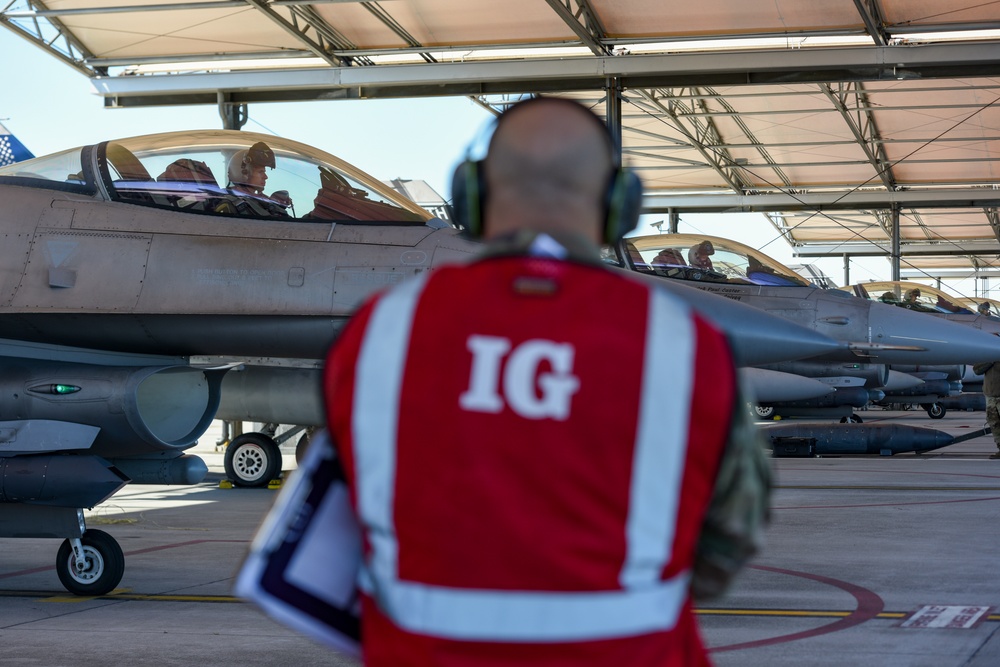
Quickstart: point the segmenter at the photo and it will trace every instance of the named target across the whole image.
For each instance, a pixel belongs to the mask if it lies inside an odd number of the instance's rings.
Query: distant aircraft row
[[[250,132],[210,131],[148,135],[85,146],[0,167],[0,220],[6,240],[0,247],[0,529],[0,537],[66,537],[57,557],[58,578],[73,593],[98,596],[117,587],[125,567],[121,549],[109,534],[86,528],[82,511],[106,500],[126,483],[195,484],[207,473],[203,460],[187,454],[214,418],[313,427],[322,424],[318,387],[319,364],[330,343],[361,301],[375,291],[446,263],[470,261],[481,247],[386,185],[337,158],[305,144]],[[756,251],[716,237],[660,235],[627,239],[605,253],[608,264],[669,289],[729,333],[738,362],[761,407],[855,392],[857,397],[930,386],[912,375],[912,367],[953,367],[1000,358],[1000,339],[986,331],[813,285]],[[233,439],[226,452],[226,472],[243,486],[265,484],[280,472],[280,450],[268,434],[247,432]],[[864,452],[889,453],[942,446],[916,435],[887,443],[866,430]]]

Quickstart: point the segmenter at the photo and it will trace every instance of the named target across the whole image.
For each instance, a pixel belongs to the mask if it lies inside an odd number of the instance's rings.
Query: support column
[[[225,93],[219,91],[217,94],[217,102],[219,114],[223,123],[223,129],[232,130],[241,130],[248,120],[248,105],[244,103],[242,104],[229,102]]]
[[[845,253],[843,256],[843,264],[844,286],[848,286],[851,284],[850,277],[850,255]]]
[[[605,91],[606,95],[606,120],[609,130],[619,152],[618,157],[619,163],[621,159],[622,135],[621,87],[620,80],[616,77],[611,77],[607,79]]]
[[[900,221],[900,208],[898,204],[892,207],[891,212],[891,254],[890,258],[891,264],[891,281],[900,281],[900,250],[901,244]]]
[[[680,215],[678,210],[669,207],[668,212],[668,229],[669,233],[674,234],[678,233],[678,230]]]

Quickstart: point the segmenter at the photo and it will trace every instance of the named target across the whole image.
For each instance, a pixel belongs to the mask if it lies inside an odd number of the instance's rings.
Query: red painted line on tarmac
[[[231,540],[209,539],[199,539],[178,543],[170,544],[124,552],[125,556],[147,553],[190,546],[207,543],[248,543],[250,540]],[[51,565],[5,573],[0,573],[0,579],[3,579],[33,574],[54,570],[56,565]]]
[[[855,610],[846,616],[829,624],[800,632],[737,644],[710,648],[709,652],[719,652],[761,647],[804,639],[844,630],[876,618],[884,610],[884,601],[874,592],[854,584],[810,573],[758,565],[750,565],[749,568],[808,579],[840,589],[852,595],[857,603]]]
[[[1000,500],[1000,496],[994,497],[963,499],[932,501],[897,502],[883,503],[874,503],[843,505],[823,505],[801,506],[771,507],[772,510],[826,509],[843,509],[854,508],[885,507],[929,505],[976,502]],[[891,490],[890,487],[885,490]]]

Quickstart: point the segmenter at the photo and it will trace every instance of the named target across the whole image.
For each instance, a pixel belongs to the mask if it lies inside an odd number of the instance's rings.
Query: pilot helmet
[[[254,167],[268,167],[273,169],[276,165],[274,153],[264,142],[257,142],[248,149],[242,149],[236,152],[229,161],[228,170],[228,176],[231,183],[245,183],[249,178]]]

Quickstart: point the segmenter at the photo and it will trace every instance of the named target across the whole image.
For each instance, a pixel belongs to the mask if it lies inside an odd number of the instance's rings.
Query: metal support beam
[[[669,233],[675,234],[678,233],[678,229],[680,217],[679,211],[675,209],[670,209],[668,212],[668,227]]]
[[[843,264],[844,286],[851,285],[850,276],[850,255],[846,253],[843,256]]]
[[[1000,241],[1000,213],[998,213],[998,208],[994,206],[995,207],[988,207],[983,209],[988,221],[988,222],[992,229],[995,237]]]
[[[900,280],[900,261],[901,257],[900,246],[901,241],[900,224],[900,206],[894,205],[891,210],[891,238],[892,250],[890,255],[891,273],[891,280],[896,281]]]
[[[294,21],[290,22],[269,5],[268,0],[244,0],[251,6],[255,8],[286,32],[300,42],[315,55],[334,67],[350,64],[350,61],[333,55],[334,48],[351,44],[319,17],[311,7],[301,6],[293,6],[287,7]],[[317,39],[312,38],[307,32],[311,29],[315,32]],[[304,29],[299,24],[299,20],[304,24]]]
[[[966,188],[962,189],[914,189],[892,192],[881,190],[857,190],[846,192],[842,189],[824,192],[740,194],[736,195],[695,194],[675,195],[660,192],[648,193],[644,200],[644,211],[649,212],[665,212],[671,208],[687,212],[702,212],[827,211],[890,208],[894,203],[905,207],[934,208],[1000,208],[1000,191],[989,188]]]
[[[423,48],[419,41],[414,37],[377,2],[362,2],[361,5],[385,25],[412,48]],[[428,63],[432,63],[437,62],[435,58],[428,53],[422,51],[418,53],[424,61]]]
[[[841,115],[874,170],[873,181],[877,178],[883,186],[890,190],[896,190],[896,181],[891,169],[891,164],[881,142],[881,138],[866,93],[861,82],[847,82],[838,84],[821,84],[820,88]]]
[[[751,189],[740,173],[740,164],[730,154],[712,119],[698,117],[699,100],[695,98],[682,99],[673,89],[656,89],[631,91],[652,107],[652,114],[662,114],[688,141],[690,146],[699,152],[708,165],[713,168],[732,190],[743,194]]]
[[[85,62],[94,56],[64,25],[59,18],[50,18],[43,21],[33,19],[28,22],[30,27],[7,17],[6,12],[0,12],[0,25],[6,27],[79,72],[91,78],[108,73],[106,69],[87,66]],[[42,11],[47,11],[47,6],[40,0],[36,0],[33,6]]]
[[[884,23],[878,2],[873,0],[854,0],[854,3],[866,27],[866,30],[878,46],[883,46],[889,43],[889,35],[884,28]]]
[[[233,103],[228,101],[226,94],[220,91],[218,94],[218,109],[223,125],[223,129],[230,130],[241,130],[249,118],[247,104]]]
[[[606,123],[618,152],[617,159],[620,164],[622,155],[622,93],[620,82],[617,78],[612,77],[608,79],[605,91]]]
[[[586,0],[576,0],[577,8],[575,12],[571,6],[571,0],[546,0],[549,5],[559,16],[576,34],[584,45],[596,55],[601,56],[610,54],[610,49],[601,42],[606,36],[606,32],[597,15]]]
[[[547,58],[500,61],[491,60],[355,67],[216,72],[166,76],[117,76],[94,79],[96,93],[108,97],[121,97],[120,105],[205,103],[204,94],[222,90],[239,91],[251,101],[283,101],[333,98],[338,89],[358,96],[413,97],[595,90],[603,89],[608,77],[620,77],[624,89],[720,85],[745,85],[897,79],[902,76],[936,78],[1000,76],[1000,60],[996,56],[996,43],[977,44],[942,44],[915,46],[857,47],[711,53],[651,54],[572,58]],[[354,55],[349,51],[340,53],[346,59]]]

